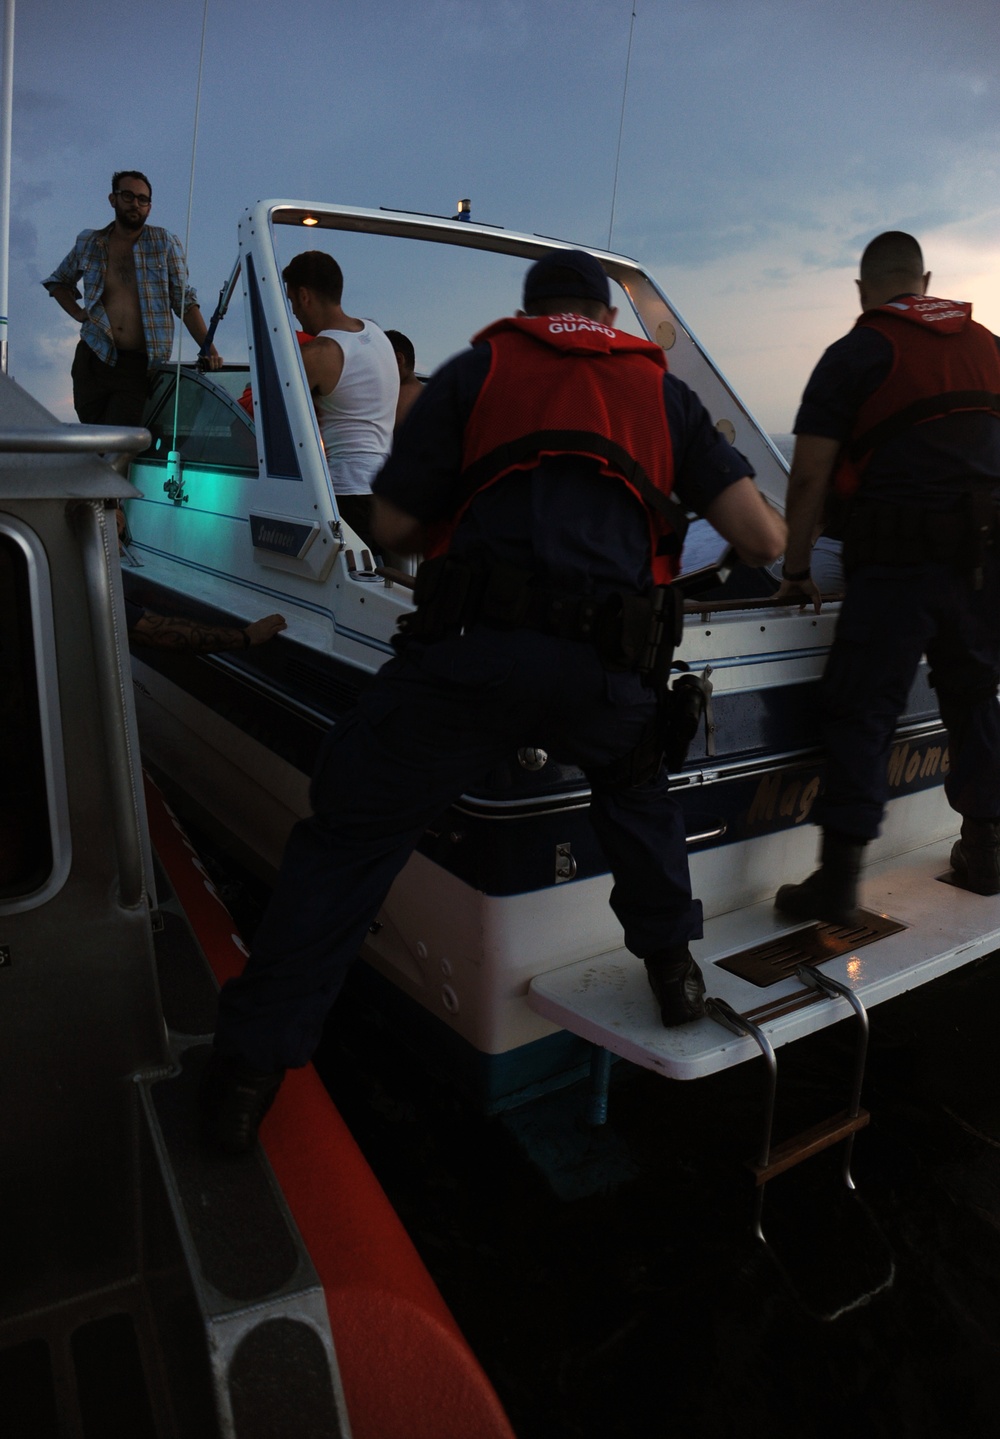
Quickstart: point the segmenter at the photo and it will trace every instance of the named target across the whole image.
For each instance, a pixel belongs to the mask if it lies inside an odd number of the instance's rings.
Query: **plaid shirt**
[[[174,325],[171,311],[180,317],[197,302],[196,292],[187,282],[187,268],[182,245],[176,236],[161,228],[145,226],[135,243],[134,252],[140,308],[147,353],[150,363],[169,359],[173,343]],[[76,299],[81,300],[78,282],[82,280],[83,292],[81,304],[88,316],[81,329],[81,337],[101,360],[111,365],[116,362],[117,354],[103,300],[108,259],[108,240],[114,223],[103,229],[81,231],[73,249],[42,284],[51,294],[53,285],[72,286]]]

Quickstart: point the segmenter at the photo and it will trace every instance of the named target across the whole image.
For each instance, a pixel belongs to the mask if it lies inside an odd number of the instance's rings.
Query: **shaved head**
[[[931,275],[923,273],[923,256],[919,245],[914,237],[904,232],[890,231],[875,237],[864,250],[860,264],[860,279],[856,281],[863,311],[886,304],[898,295],[907,294],[925,295]]]
[[[907,281],[920,280],[924,273],[924,263],[920,246],[914,237],[904,232],[890,231],[879,235],[869,243],[862,255],[860,265],[861,282],[880,286],[893,278]]]

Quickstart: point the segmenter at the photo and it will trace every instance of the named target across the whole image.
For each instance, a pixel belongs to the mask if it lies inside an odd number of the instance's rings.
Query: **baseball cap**
[[[533,302],[552,298],[569,297],[596,301],[610,307],[611,297],[609,279],[602,265],[593,255],[581,250],[569,250],[546,255],[532,265],[525,276],[523,290],[523,303],[526,307]]]

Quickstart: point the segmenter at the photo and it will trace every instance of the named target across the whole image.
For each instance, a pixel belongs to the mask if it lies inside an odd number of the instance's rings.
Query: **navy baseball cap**
[[[570,250],[548,254],[534,263],[526,274],[523,289],[523,303],[525,307],[534,302],[547,299],[567,297],[596,301],[610,308],[611,298],[609,279],[601,263],[593,256],[581,250]]]

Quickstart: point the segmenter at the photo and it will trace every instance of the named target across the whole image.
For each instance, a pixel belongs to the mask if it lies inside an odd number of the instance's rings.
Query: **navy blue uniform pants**
[[[981,589],[975,591],[969,575],[943,563],[900,566],[866,565],[851,573],[821,687],[824,738],[827,752],[827,788],[816,809],[823,826],[864,841],[876,837],[888,795],[887,763],[897,720],[902,713],[922,655],[926,654],[942,717],[948,731],[950,767],[944,785],[949,804],[965,818],[1000,818],[1000,708],[996,696],[1000,673],[1000,562],[990,557]]]
[[[590,645],[529,632],[479,628],[432,645],[414,645],[384,666],[357,706],[328,736],[319,759],[311,790],[312,816],[293,826],[274,893],[243,975],[223,986],[215,1043],[219,1050],[264,1071],[306,1064],[319,1040],[326,1017],[388,889],[426,828],[450,803],[520,746],[537,746],[586,770],[604,767],[633,748],[653,710],[653,698],[634,674],[608,674]],[[683,819],[664,774],[640,786],[594,786],[590,815],[615,879],[610,901],[631,952],[642,957],[702,935],[702,906],[691,897]]]

